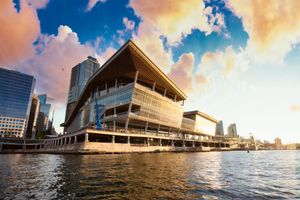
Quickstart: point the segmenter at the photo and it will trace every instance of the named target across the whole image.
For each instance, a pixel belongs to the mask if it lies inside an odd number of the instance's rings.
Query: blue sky
[[[189,0],[185,2],[170,0],[163,1],[115,0],[20,0],[3,0],[0,4],[0,23],[6,25],[0,32],[1,41],[0,66],[14,69],[34,75],[37,80],[36,93],[47,93],[56,99],[57,109],[55,120],[56,129],[60,131],[59,124],[63,122],[71,67],[85,59],[87,55],[94,55],[102,64],[125,42],[130,38],[176,83],[189,95],[185,110],[200,110],[224,121],[225,128],[231,123],[236,122],[239,134],[248,138],[250,132],[260,139],[272,140],[276,137],[282,137],[284,142],[300,141],[300,93],[300,69],[299,65],[300,41],[300,6],[297,0],[285,1],[268,0],[261,2],[255,0],[242,2],[235,0]],[[282,15],[287,16],[282,20]]]

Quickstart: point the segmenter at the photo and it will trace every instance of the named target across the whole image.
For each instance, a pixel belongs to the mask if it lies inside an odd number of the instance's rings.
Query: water
[[[36,154],[0,154],[0,199],[131,199],[300,199],[300,151],[260,151],[258,152],[219,152],[197,153],[169,153],[94,155],[58,155]]]

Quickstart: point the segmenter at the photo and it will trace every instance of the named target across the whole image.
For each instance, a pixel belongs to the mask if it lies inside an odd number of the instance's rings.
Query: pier
[[[72,153],[77,154],[120,153],[143,152],[164,152],[197,151],[220,151],[231,150],[228,142],[220,140],[204,139],[186,139],[173,136],[169,137],[151,134],[126,133],[118,132],[114,132],[103,130],[85,129],[75,133],[62,136],[55,138],[40,140],[19,139],[11,138],[0,138],[0,152],[3,153]]]

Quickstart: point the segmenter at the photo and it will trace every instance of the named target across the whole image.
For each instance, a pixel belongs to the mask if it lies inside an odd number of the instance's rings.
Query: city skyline
[[[297,120],[300,116],[300,94],[298,90],[300,84],[299,49],[300,24],[297,20],[300,4],[296,1],[267,1],[258,5],[256,1],[248,1],[241,6],[238,1],[192,1],[185,3],[166,1],[161,4],[150,1],[142,3],[138,1],[121,1],[117,4],[110,0],[71,1],[45,0],[39,2],[30,0],[14,1],[5,0],[0,2],[0,23],[6,25],[0,32],[1,43],[0,66],[9,69],[14,69],[36,77],[36,93],[46,93],[54,97],[57,103],[54,124],[56,129],[62,132],[62,128],[58,126],[64,119],[72,67],[85,60],[87,56],[93,56],[98,59],[101,67],[114,52],[129,39],[133,39],[150,58],[156,64],[187,94],[190,100],[184,107],[185,111],[199,110],[212,115],[223,122],[225,131],[230,123],[236,123],[238,135],[248,137],[250,132],[257,138],[272,141],[278,136],[285,143],[300,141],[300,126]],[[56,15],[58,6],[66,12],[62,15]],[[286,21],[279,19],[283,14],[288,16]]]

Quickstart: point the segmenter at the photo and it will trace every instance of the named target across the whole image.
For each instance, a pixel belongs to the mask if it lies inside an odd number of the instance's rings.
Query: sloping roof
[[[185,100],[187,97],[185,93],[181,90],[169,79],[167,75],[162,72],[137,46],[132,40],[128,40],[113,56],[106,61],[88,81],[85,86],[73,111],[70,115],[69,119],[62,125],[68,124],[78,110],[83,104],[84,98],[89,96],[91,91],[93,91],[97,85],[104,84],[121,76],[127,78],[134,79],[135,72],[139,70],[138,81],[150,85],[156,82],[156,90],[163,93],[164,89],[167,89],[167,96],[171,97],[176,95],[177,101]]]
[[[204,118],[206,118],[206,119],[216,123],[217,123],[221,120],[218,120],[211,116],[205,113],[201,112],[197,110],[192,111],[184,112],[183,116],[189,118],[191,118],[193,116],[198,115]]]

